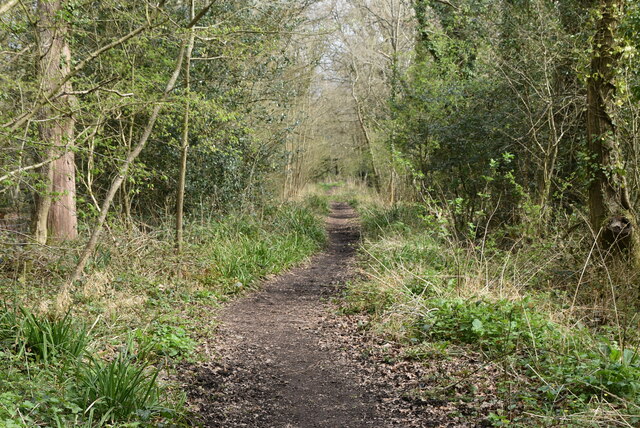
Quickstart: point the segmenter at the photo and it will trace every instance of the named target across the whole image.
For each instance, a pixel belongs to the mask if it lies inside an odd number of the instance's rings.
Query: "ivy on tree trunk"
[[[614,117],[616,106],[616,74],[620,57],[620,52],[616,39],[616,32],[623,9],[624,0],[601,0],[596,31],[592,44],[590,71],[587,82],[587,127],[588,147],[592,157],[594,167],[589,189],[589,206],[591,226],[606,248],[629,251],[634,260],[638,261],[638,251],[635,215],[632,211],[625,174],[621,148],[618,139]]]

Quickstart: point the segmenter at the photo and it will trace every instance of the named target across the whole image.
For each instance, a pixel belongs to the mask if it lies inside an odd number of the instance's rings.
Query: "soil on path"
[[[428,422],[413,411],[413,405],[400,398],[392,399],[384,381],[373,383],[363,381],[363,373],[369,372],[358,357],[361,352],[357,345],[352,345],[353,333],[339,321],[331,299],[354,274],[353,261],[359,235],[354,210],[346,203],[334,203],[327,224],[329,243],[327,250],[314,257],[307,266],[298,268],[265,283],[261,291],[229,304],[219,316],[220,328],[212,345],[219,358],[196,368],[189,392],[189,403],[200,415],[206,427],[287,427],[294,428],[333,427],[443,426],[436,422]]]

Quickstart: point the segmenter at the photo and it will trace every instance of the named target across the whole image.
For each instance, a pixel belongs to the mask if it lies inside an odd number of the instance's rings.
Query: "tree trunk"
[[[593,174],[589,189],[589,199],[590,221],[593,229],[607,249],[630,250],[634,260],[637,260],[638,246],[633,244],[637,238],[635,231],[636,223],[629,200],[628,189],[625,176],[621,150],[618,142],[613,114],[615,110],[615,77],[619,59],[616,47],[615,33],[625,0],[600,0],[600,16],[592,46],[593,50],[587,86],[588,93],[587,128],[588,146],[594,162]]]
[[[71,56],[67,39],[68,27],[59,17],[63,6],[62,0],[40,0],[37,5],[38,22],[37,26],[39,55],[38,68],[41,92],[45,94],[55,93],[49,101],[38,111],[39,123],[39,132],[43,143],[46,147],[42,157],[48,160],[55,159],[39,169],[43,185],[36,196],[36,204],[32,224],[33,234],[35,241],[44,245],[49,237],[60,240],[73,239],[77,236],[77,224],[75,194],[75,170],[74,155],[70,148],[74,135],[74,121],[71,110],[73,99],[69,94],[72,90],[70,80],[61,85],[60,83],[70,71]],[[59,91],[54,90],[59,86]]]
[[[190,68],[191,58],[195,40],[195,29],[191,26],[189,40],[185,57],[185,97],[186,95],[185,110],[183,120],[183,129],[181,145],[181,156],[176,205],[176,251],[179,255],[182,251],[183,237],[183,223],[184,199],[189,141],[190,98]],[[190,6],[190,20],[193,20],[195,16],[194,0],[192,0]]]

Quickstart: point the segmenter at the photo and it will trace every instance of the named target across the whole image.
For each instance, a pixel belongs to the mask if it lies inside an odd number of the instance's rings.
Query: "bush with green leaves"
[[[136,340],[141,348],[141,352],[145,354],[151,352],[159,356],[164,356],[172,358],[187,357],[192,354],[195,348],[196,344],[194,340],[190,338],[184,327],[161,324],[154,324],[147,330],[136,330]]]
[[[492,302],[481,299],[471,300],[456,298],[434,298],[426,301],[429,311],[418,319],[415,326],[415,337],[421,340],[445,340],[460,343],[475,344],[479,346],[485,351],[493,355],[514,352],[528,349],[536,344],[544,343],[552,336],[557,339],[560,334],[555,326],[535,311],[533,302],[526,300],[516,302],[505,300]]]
[[[508,301],[467,300],[456,298],[437,298],[425,300],[429,311],[417,319],[413,327],[414,338],[421,341],[446,341],[452,343],[474,345],[491,358],[511,356],[511,360],[531,376],[543,376],[545,385],[541,390],[553,390],[556,397],[560,394],[577,395],[586,405],[593,396],[603,397],[614,396],[639,404],[640,382],[640,357],[637,350],[629,348],[621,350],[619,346],[602,337],[595,337],[583,328],[575,328],[571,331],[549,320],[547,316],[536,309],[537,303],[531,299]]]

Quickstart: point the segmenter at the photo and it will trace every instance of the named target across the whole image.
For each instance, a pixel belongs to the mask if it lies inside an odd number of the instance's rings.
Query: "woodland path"
[[[433,420],[427,422],[423,403],[419,405],[401,397],[397,388],[402,382],[380,379],[376,383],[363,380],[375,371],[363,356],[363,347],[353,343],[361,340],[354,327],[345,325],[331,300],[354,274],[353,262],[359,236],[355,212],[347,203],[334,203],[327,221],[329,244],[325,251],[313,258],[310,263],[266,282],[260,291],[235,301],[224,308],[217,318],[220,323],[216,337],[209,345],[218,357],[210,362],[195,368],[189,392],[190,405],[200,414],[202,425],[209,427],[278,427],[301,428],[326,427],[398,427],[447,426]]]

